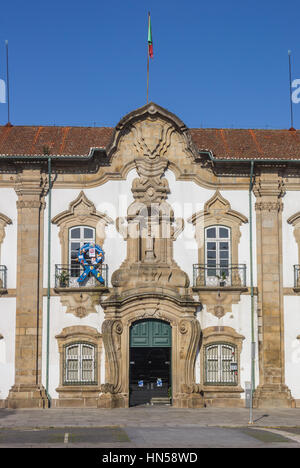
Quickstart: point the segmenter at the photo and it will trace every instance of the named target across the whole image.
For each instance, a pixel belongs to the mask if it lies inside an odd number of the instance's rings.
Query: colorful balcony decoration
[[[103,263],[104,259],[104,253],[101,247],[96,244],[92,243],[87,243],[81,247],[79,251],[78,258],[78,262],[84,267],[84,271],[78,279],[77,278],[78,283],[83,283],[87,277],[91,274],[102,284],[104,284],[104,280],[99,271],[98,272],[98,267]]]

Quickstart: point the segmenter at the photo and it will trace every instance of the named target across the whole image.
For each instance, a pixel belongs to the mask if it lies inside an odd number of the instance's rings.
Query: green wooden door
[[[136,322],[132,326],[130,332],[130,347],[171,347],[171,326],[166,322],[158,320],[145,320]]]

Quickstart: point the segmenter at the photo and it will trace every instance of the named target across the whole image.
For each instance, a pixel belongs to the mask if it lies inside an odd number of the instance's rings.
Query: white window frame
[[[74,342],[76,343],[71,343],[65,346],[64,357],[64,385],[97,385],[96,364],[97,360],[96,359],[97,354],[96,353],[97,349],[95,345],[90,343],[84,342]],[[85,361],[92,361],[92,368],[90,369],[92,372],[92,376],[89,380],[83,377],[83,372],[85,371],[84,366]],[[73,361],[77,361],[77,370],[69,371],[69,364]],[[69,349],[77,347],[77,354],[71,355],[68,354]],[[87,355],[83,354],[84,347],[88,347],[93,352]],[[69,378],[69,372],[77,372],[77,378]]]
[[[216,274],[221,277],[222,268],[223,269],[228,271],[228,275],[226,281],[226,285],[231,285],[231,228],[227,226],[223,225],[212,225],[205,228],[205,279],[207,285],[217,285],[217,276],[209,275],[209,270],[216,270]],[[220,266],[220,261],[224,259],[220,258],[220,242],[228,242],[228,267],[224,267]],[[214,260],[208,258],[208,243],[211,242],[216,243],[216,253],[215,266],[208,266],[208,261]],[[207,231],[210,229],[216,229],[216,238],[207,238]],[[220,229],[226,229],[228,233],[228,238],[220,237]]]
[[[72,251],[71,246],[72,242],[75,243],[75,242],[80,244],[80,248],[86,243],[90,242],[94,242],[95,244],[95,228],[85,225],[82,225],[78,226],[74,226],[70,228],[69,229],[69,239],[68,254],[69,264],[71,265],[72,258],[71,257],[71,253]],[[84,229],[89,229],[93,231],[93,238],[88,238],[84,237]],[[71,234],[74,229],[80,229],[80,236],[81,237],[72,239]]]
[[[82,274],[83,270],[77,262],[73,260],[73,264],[71,255],[72,251],[72,243],[77,243],[80,245],[79,249],[85,244],[91,242],[95,243],[95,239],[96,233],[95,228],[87,225],[79,225],[69,228],[68,240],[69,238],[68,245],[68,256],[70,272],[70,286],[73,286],[74,278],[76,279]],[[93,231],[93,238],[86,238],[84,235],[84,229],[89,229]],[[80,238],[72,238],[71,235],[73,230],[80,229]],[[90,278],[89,281],[90,285],[94,284],[94,278]],[[74,271],[78,273],[78,275],[74,274]]]
[[[228,343],[212,343],[205,346],[205,385],[237,385],[238,381],[238,370],[231,370],[230,363],[238,364],[237,348],[235,345]],[[216,351],[209,356],[209,352],[214,349]]]

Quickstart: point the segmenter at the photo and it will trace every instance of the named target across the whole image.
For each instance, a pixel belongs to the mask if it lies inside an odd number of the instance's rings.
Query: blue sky
[[[0,17],[0,78],[5,79],[5,40],[9,40],[11,111],[11,122],[16,125],[52,125],[115,126],[124,115],[146,103],[147,35],[147,11],[151,12],[154,49],[154,58],[150,64],[150,99],[178,115],[190,127],[261,128],[290,128],[289,102],[288,49],[292,50],[293,79],[300,78],[300,2],[296,0],[259,0],[226,0],[203,1],[195,0],[117,0],[109,2],[100,0],[52,0],[48,2],[39,0],[12,0],[2,3]],[[300,104],[294,104],[294,127],[300,128]],[[5,104],[0,104],[0,125],[7,122],[7,110]]]

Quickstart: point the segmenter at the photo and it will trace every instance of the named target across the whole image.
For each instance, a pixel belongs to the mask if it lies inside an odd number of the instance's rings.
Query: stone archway
[[[200,342],[201,332],[200,325],[195,316],[195,303],[192,299],[183,301],[178,297],[170,297],[165,290],[161,294],[141,291],[120,301],[110,298],[105,301],[106,315],[107,319],[103,322],[102,333],[106,356],[106,382],[101,388],[102,393],[98,401],[98,407],[112,408],[129,406],[129,360],[130,328],[134,322],[148,318],[162,320],[170,324],[172,331],[172,390],[174,407],[203,407],[202,387],[195,383],[195,361]]]

